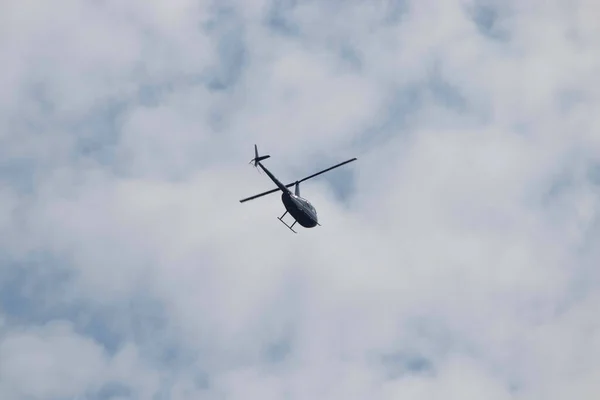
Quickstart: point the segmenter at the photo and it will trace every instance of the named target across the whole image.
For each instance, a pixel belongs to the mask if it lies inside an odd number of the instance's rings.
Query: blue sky
[[[599,262],[600,136],[597,131],[599,110],[597,4],[592,1],[301,1],[58,1],[10,2],[0,17],[2,58],[0,84],[0,399],[338,399],[592,399],[600,390]],[[302,186],[302,194],[316,206],[322,227],[291,234],[274,219],[284,213],[278,194],[240,205],[238,199],[272,188],[270,181],[247,165],[255,143],[272,157],[266,163],[278,177],[288,182],[355,155],[358,161]]]

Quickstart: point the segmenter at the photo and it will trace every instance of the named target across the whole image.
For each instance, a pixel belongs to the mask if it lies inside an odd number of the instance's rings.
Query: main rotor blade
[[[274,193],[281,190],[280,188],[276,188],[253,196],[240,200],[241,203],[258,198],[259,197],[273,193]],[[297,183],[295,182],[285,185],[287,187],[291,187],[295,185]]]
[[[353,161],[357,160],[356,156],[355,158],[350,159],[341,163],[337,164],[333,166],[311,175],[304,178],[298,181],[297,182],[300,183],[312,178],[329,171],[333,169],[341,166]],[[295,182],[287,186],[291,186],[295,184],[296,182]]]
[[[276,188],[259,194],[247,198],[241,199],[240,202],[241,203],[261,197],[269,194],[274,193],[281,190],[278,188]]]
[[[312,178],[324,173],[353,161],[357,160],[357,157],[353,158],[338,164],[306,177],[300,180],[284,185],[287,187],[291,187],[297,184],[305,181]],[[245,198],[240,200],[240,204],[241,203],[261,197],[281,190],[280,188],[276,188],[271,190],[257,194],[253,196]]]

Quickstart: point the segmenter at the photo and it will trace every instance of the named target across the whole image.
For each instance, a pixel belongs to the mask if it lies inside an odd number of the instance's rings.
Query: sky
[[[63,0],[5,0],[0,21],[0,399],[9,400],[357,399],[535,400],[595,399],[600,391],[600,249],[600,86],[597,73],[600,68],[600,3],[594,0],[342,0],[175,0],[171,1]],[[354,156],[359,160],[301,185],[301,192],[316,208],[322,226],[291,233],[274,218],[285,212],[278,193],[240,205],[239,199],[273,188],[267,177],[249,166],[254,144],[271,157],[264,165],[287,183]]]

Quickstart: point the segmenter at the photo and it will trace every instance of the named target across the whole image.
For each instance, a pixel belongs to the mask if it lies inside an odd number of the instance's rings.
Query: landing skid
[[[282,218],[288,213],[287,209],[286,211],[281,217],[277,217],[285,226],[289,228],[292,232],[297,233],[297,232],[293,230],[293,227],[297,222],[295,219],[294,222],[291,226],[286,223]]]

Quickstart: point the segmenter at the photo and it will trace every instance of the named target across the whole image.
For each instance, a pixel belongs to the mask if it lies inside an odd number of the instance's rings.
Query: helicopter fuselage
[[[300,225],[306,228],[310,228],[315,227],[318,223],[318,217],[315,209],[309,201],[301,197],[289,192],[283,192],[281,198],[285,208]]]
[[[306,228],[313,228],[319,224],[316,210],[308,200],[300,196],[300,183],[348,163],[356,160],[356,157],[337,164],[289,184],[285,185],[278,180],[261,162],[271,157],[267,155],[260,156],[257,147],[255,143],[254,148],[255,157],[250,161],[256,168],[260,167],[276,185],[277,187],[274,189],[245,198],[240,200],[241,203],[261,197],[282,190],[281,199],[286,211],[281,217],[277,217],[282,223],[295,233],[293,226],[297,223]],[[288,213],[296,220],[290,226],[282,219]],[[294,185],[294,193],[288,188]]]

